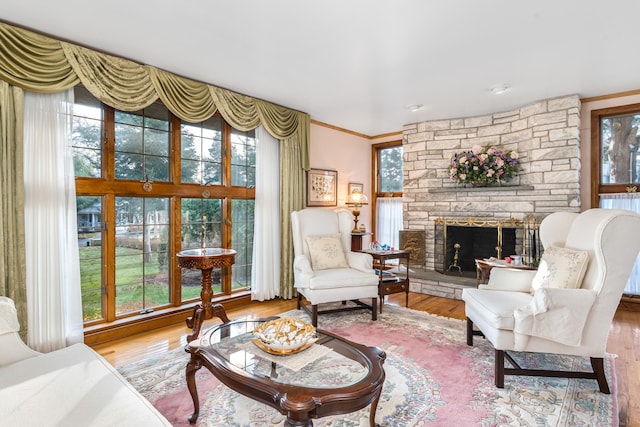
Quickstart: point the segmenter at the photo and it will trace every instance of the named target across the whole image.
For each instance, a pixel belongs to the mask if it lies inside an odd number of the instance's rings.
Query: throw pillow
[[[589,259],[588,252],[553,246],[549,246],[544,252],[539,265],[538,270],[532,282],[532,289],[535,290],[541,288],[561,288],[576,289],[581,287],[582,280],[586,271]]]
[[[340,238],[340,234],[334,234],[330,235],[314,235],[305,237],[308,247],[313,270],[318,270],[338,268],[348,268],[348,266]]]

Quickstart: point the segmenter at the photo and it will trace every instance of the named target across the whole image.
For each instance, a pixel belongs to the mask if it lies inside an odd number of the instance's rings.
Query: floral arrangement
[[[475,186],[485,186],[494,183],[502,183],[507,181],[517,175],[517,168],[519,164],[517,151],[504,151],[488,145],[484,146],[476,145],[469,150],[456,153],[451,159],[450,168],[450,172],[451,180],[460,184],[471,184]]]

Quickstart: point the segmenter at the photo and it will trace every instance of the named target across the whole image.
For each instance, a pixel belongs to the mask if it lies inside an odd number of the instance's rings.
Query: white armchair
[[[372,311],[372,320],[377,320],[378,277],[375,273],[371,255],[350,250],[352,220],[349,212],[343,211],[337,212],[320,208],[308,208],[291,213],[291,219],[294,249],[294,272],[295,286],[298,292],[298,309],[302,308],[309,314],[313,325],[317,326],[318,314],[367,308]],[[318,304],[333,302],[342,301],[342,307],[335,309],[318,311]],[[310,304],[311,308],[301,302],[303,295]],[[370,305],[360,300],[372,298]],[[345,301],[351,301],[355,304],[347,305]]]
[[[492,268],[488,284],[477,289],[465,289],[462,295],[465,305],[467,321],[467,345],[473,345],[473,335],[482,335],[492,343],[495,349],[495,383],[498,388],[504,388],[504,375],[522,375],[596,379],[602,393],[610,393],[604,371],[604,358],[607,339],[612,320],[640,247],[640,216],[630,211],[603,209],[591,209],[579,214],[563,212],[550,214],[541,222],[540,239],[545,249],[537,272],[504,268]],[[507,351],[550,353],[590,357],[593,372],[584,372],[553,370],[532,370],[521,367]],[[505,367],[505,357],[512,367]]]

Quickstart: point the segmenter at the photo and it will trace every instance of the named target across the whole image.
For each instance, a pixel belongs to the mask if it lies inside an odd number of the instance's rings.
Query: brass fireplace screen
[[[435,269],[445,273],[460,273],[464,272],[475,273],[475,259],[494,257],[500,259],[513,254],[522,255],[524,262],[529,265],[537,265],[540,254],[540,249],[538,235],[538,220],[534,217],[528,216],[523,221],[512,218],[505,220],[486,220],[477,218],[455,219],[449,219],[437,218],[434,223],[435,227],[434,253],[435,263]]]

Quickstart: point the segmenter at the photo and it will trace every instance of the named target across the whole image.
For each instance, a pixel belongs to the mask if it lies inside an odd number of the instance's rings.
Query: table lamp
[[[353,207],[354,223],[354,227],[351,233],[359,233],[358,224],[358,217],[360,213],[360,207],[368,204],[368,198],[363,193],[359,192],[352,192],[349,196],[346,205]]]

